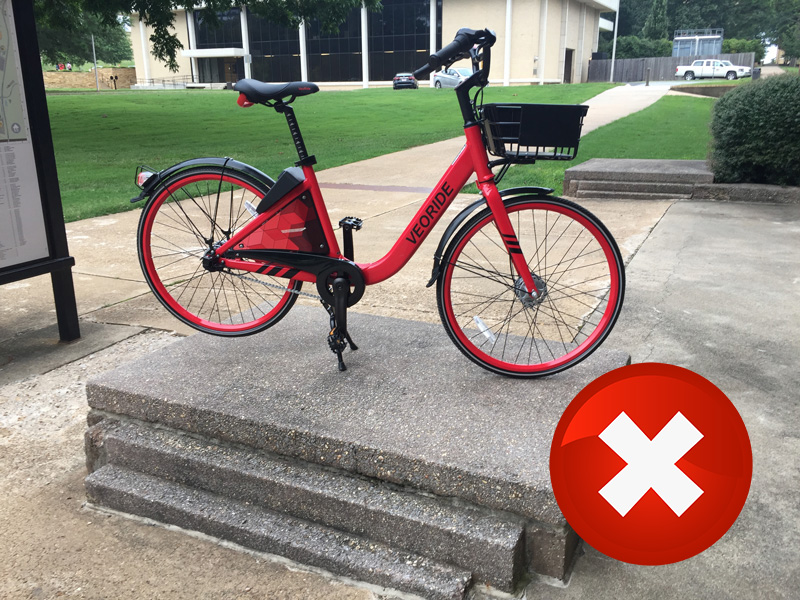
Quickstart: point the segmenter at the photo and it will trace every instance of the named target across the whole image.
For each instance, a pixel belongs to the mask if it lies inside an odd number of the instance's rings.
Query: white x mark
[[[704,492],[674,464],[704,437],[679,411],[651,441],[623,411],[598,437],[628,464],[602,488],[599,492],[622,517],[652,488],[677,516],[681,516]]]

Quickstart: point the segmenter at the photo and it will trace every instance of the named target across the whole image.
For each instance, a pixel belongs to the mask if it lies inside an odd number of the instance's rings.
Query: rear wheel
[[[234,270],[204,259],[207,253],[226,241],[252,218],[247,206],[256,206],[270,187],[240,172],[210,166],[189,169],[165,181],[151,197],[140,218],[137,240],[140,264],[150,288],[162,304],[179,320],[201,331],[224,336],[248,335],[266,329],[280,320],[293,305],[302,282],[257,273]]]
[[[442,82],[437,80],[434,85],[435,85],[435,88],[440,89],[442,88]]]
[[[690,81],[695,79],[695,76],[693,72],[691,71],[687,71],[684,76],[685,80]]]
[[[625,280],[623,261],[614,239],[602,223],[587,210],[569,201],[551,197],[531,196],[507,202],[506,207],[539,294],[536,299],[531,296],[514,268],[489,208],[484,209],[456,234],[445,254],[437,288],[437,299],[441,319],[452,340],[467,357],[488,370],[515,377],[533,377],[551,374],[573,366],[585,358],[601,344],[613,327],[622,306]]]

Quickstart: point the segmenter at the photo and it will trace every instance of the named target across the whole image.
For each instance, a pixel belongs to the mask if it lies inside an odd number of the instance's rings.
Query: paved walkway
[[[708,552],[678,565],[649,569],[618,563],[588,549],[567,589],[536,584],[528,590],[527,598],[682,598],[791,598],[800,587],[800,515],[796,499],[800,488],[797,397],[800,320],[796,300],[800,259],[797,255],[800,207],[707,203],[604,201],[585,204],[611,228],[629,263],[626,308],[607,344],[630,352],[635,362],[662,361],[692,368],[717,384],[737,404],[750,432],[755,461],[752,495],[735,527]],[[56,596],[56,591],[90,597],[234,597],[375,599],[375,593],[275,565],[194,539],[116,518],[100,518],[81,509],[83,466],[80,386],[97,370],[110,368],[108,353],[118,348],[121,357],[149,351],[152,328],[190,333],[160,307],[147,289],[138,266],[134,244],[138,211],[69,224],[67,228],[84,338],[72,344],[57,344],[50,278],[40,277],[0,287],[0,466],[4,471],[0,512],[1,596],[13,598]],[[319,173],[333,221],[352,213],[367,220],[355,239],[356,259],[370,262],[385,253],[412,215],[426,187],[432,187],[460,147],[461,141],[447,141]],[[435,242],[428,241],[400,276],[367,291],[358,311],[438,322],[433,289],[425,289]],[[585,131],[645,107],[667,90],[625,85],[592,99]],[[64,371],[72,382],[43,396],[36,391]],[[77,416],[78,420],[48,436],[48,424]],[[38,434],[35,444],[19,433],[24,428]],[[321,311],[320,331],[323,344],[326,321]],[[454,210],[470,201],[461,196]],[[68,398],[78,398],[67,412]]]
[[[411,219],[421,201],[438,181],[464,144],[460,137],[322,171],[318,175],[333,224],[349,214],[365,219],[365,228],[355,234],[356,259],[360,262],[372,262],[385,254]],[[69,248],[77,263],[73,270],[79,311],[82,318],[96,322],[159,328],[189,334],[194,332],[170,316],[153,297],[142,276],[135,249],[135,238],[140,210],[67,224]],[[420,288],[429,280],[433,253],[441,231],[432,234],[405,269],[392,279],[369,290],[358,306],[358,310],[384,315],[438,322],[438,312],[429,289],[423,302],[419,302]],[[23,332],[56,323],[49,277],[45,276],[0,286],[0,343]],[[649,106],[667,92],[666,88],[620,86],[605,92],[585,103],[591,107],[585,120],[584,133]],[[632,220],[625,203],[605,203],[592,208],[607,223],[623,247],[633,248],[663,213],[668,204],[649,204],[636,211]],[[462,194],[449,209],[454,215],[474,199]],[[51,354],[54,366],[60,360]],[[64,361],[75,355],[65,354]]]

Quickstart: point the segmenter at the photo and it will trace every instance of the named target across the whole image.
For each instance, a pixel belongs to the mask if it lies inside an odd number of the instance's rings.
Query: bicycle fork
[[[493,178],[486,181],[478,181],[477,185],[483,194],[487,204],[492,212],[503,243],[520,278],[532,300],[538,299],[542,291],[537,287],[532,273],[526,261],[506,209]]]

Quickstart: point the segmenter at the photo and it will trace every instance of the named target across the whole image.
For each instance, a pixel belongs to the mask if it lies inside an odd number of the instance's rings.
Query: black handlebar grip
[[[473,46],[473,41],[476,31],[465,29],[461,29],[456,35],[453,41],[435,53],[430,56],[429,64],[433,70],[437,69],[443,64],[448,62],[460,54],[468,50]]]
[[[417,80],[421,79],[426,76],[433,71],[433,67],[429,64],[425,64],[424,66],[414,71],[413,75]]]

